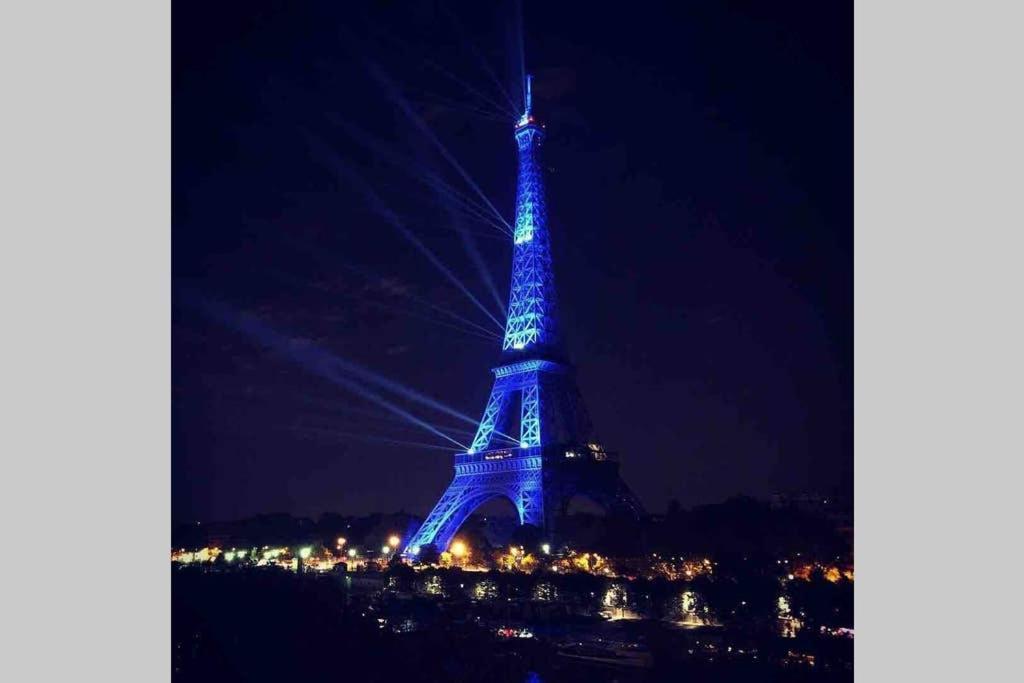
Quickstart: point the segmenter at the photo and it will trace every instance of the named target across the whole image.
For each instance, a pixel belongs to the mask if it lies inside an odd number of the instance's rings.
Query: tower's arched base
[[[551,532],[558,514],[563,514],[572,495],[583,494],[608,511],[638,516],[644,513],[641,504],[619,476],[618,465],[601,452],[595,452],[585,446],[557,446],[484,451],[480,453],[457,455],[454,478],[440,499],[403,551],[406,556],[414,557],[423,546],[432,544],[439,550],[445,550],[466,518],[478,507],[491,498],[503,497],[512,501],[518,512],[520,524],[530,524]]]

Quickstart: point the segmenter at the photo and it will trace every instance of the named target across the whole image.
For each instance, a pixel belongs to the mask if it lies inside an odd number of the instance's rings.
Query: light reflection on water
[[[543,683],[543,681],[539,674],[531,671],[527,673],[524,683]]]

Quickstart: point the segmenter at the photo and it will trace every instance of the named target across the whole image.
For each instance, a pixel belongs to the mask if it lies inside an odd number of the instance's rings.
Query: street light
[[[550,544],[546,543],[542,544],[541,549],[544,554],[550,554],[550,550],[551,550]]]
[[[388,540],[388,545],[392,548],[397,548],[401,541],[400,537],[396,535],[391,535]]]
[[[460,540],[457,540],[452,543],[450,550],[453,557],[459,558],[463,557],[467,552],[467,548],[464,542]]]
[[[357,550],[354,548],[350,548],[347,552],[348,556],[351,558],[355,558],[357,554]]]
[[[301,548],[299,552],[299,556],[304,560],[309,558],[311,554],[312,549],[308,546]]]
[[[337,547],[340,548],[344,546],[346,544],[347,540],[343,537],[339,537],[337,540]]]
[[[390,552],[391,548],[389,545],[384,545],[381,550],[382,554],[387,554]]]

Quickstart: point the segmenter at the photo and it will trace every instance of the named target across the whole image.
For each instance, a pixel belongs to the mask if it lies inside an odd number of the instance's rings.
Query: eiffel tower
[[[620,478],[618,464],[594,439],[592,426],[575,381],[574,367],[568,362],[558,321],[543,181],[539,157],[545,129],[532,115],[531,77],[527,76],[525,110],[514,129],[519,161],[510,300],[501,365],[493,369],[495,381],[471,447],[464,453],[455,454],[455,477],[404,550],[405,556],[415,556],[425,544],[444,551],[463,522],[482,503],[501,496],[515,504],[521,524],[530,524],[552,533],[557,517],[565,514],[570,498],[580,494],[611,512],[624,512],[637,517],[644,512],[641,504]]]

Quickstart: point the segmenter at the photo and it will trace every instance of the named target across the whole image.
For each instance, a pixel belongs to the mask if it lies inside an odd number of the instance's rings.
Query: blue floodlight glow
[[[507,319],[502,347],[505,363],[493,369],[495,380],[470,448],[464,453],[472,458],[456,456],[455,477],[412,538],[404,554],[415,556],[426,543],[446,549],[465,519],[481,504],[498,497],[509,499],[516,508],[520,523],[545,528],[545,509],[556,510],[561,503],[557,498],[546,503],[544,495],[561,496],[582,486],[589,497],[609,507],[639,515],[642,507],[618,476],[585,485],[553,479],[545,485],[546,478],[562,475],[544,472],[543,446],[567,443],[588,443],[591,427],[569,366],[553,359],[563,358],[555,304],[555,290],[539,150],[544,138],[543,127],[533,118],[531,80],[526,78],[526,108],[513,130],[519,154],[515,223],[513,231],[513,263]],[[516,398],[519,402],[519,438],[513,438],[501,432],[514,416]],[[494,442],[496,436],[510,445]]]
[[[401,93],[399,88],[388,78],[381,68],[375,64],[367,62],[368,69],[372,77],[380,83],[389,97],[407,117],[425,136],[460,175],[470,188],[472,188],[483,201],[499,217],[500,213],[474,180],[457,161],[454,156],[441,142],[428,124],[419,116]]]
[[[552,347],[558,344],[556,320],[554,279],[547,225],[546,203],[539,159],[539,151],[544,138],[544,131],[533,119],[529,112],[531,89],[527,85],[527,111],[516,127],[515,134],[519,154],[512,279],[503,351],[523,351],[534,345]]]
[[[315,140],[310,140],[331,164],[333,170],[362,192],[367,199],[371,209],[408,241],[443,275],[457,288],[500,329],[502,324],[485,305],[480,301],[451,269],[425,244],[405,224],[397,215],[377,194],[355,169],[351,167],[324,144]]]
[[[195,307],[208,316],[266,346],[310,371],[355,394],[414,425],[423,429],[462,449],[466,446],[430,423],[414,415],[359,381],[370,382],[457,417],[461,414],[439,402],[316,347],[295,348],[292,337],[285,335],[252,316],[236,311],[225,304],[208,299],[183,287],[181,300]]]

